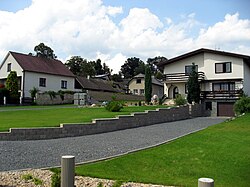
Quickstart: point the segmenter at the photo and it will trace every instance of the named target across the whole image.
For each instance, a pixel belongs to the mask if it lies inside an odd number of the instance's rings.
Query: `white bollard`
[[[61,187],[74,187],[75,170],[75,157],[70,155],[66,155],[68,156],[62,156],[61,161]]]
[[[4,97],[4,105],[6,105],[7,104],[5,95]]]
[[[214,187],[214,180],[210,178],[199,178],[198,181],[198,187]]]

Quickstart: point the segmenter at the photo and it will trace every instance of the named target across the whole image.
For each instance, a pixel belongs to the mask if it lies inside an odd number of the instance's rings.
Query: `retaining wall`
[[[64,94],[62,99],[60,95],[55,95],[55,97],[51,97],[49,94],[45,93],[39,93],[38,95],[37,93],[36,99],[36,103],[39,105],[48,105],[65,104],[69,104],[73,103],[74,98],[73,94]]]
[[[188,106],[184,106],[173,108],[162,108],[138,113],[134,113],[130,115],[124,115],[109,119],[96,119],[91,122],[93,123],[75,124],[61,124],[60,127],[42,128],[11,128],[9,132],[0,132],[0,140],[26,140],[49,139],[80,136],[114,131],[138,127],[151,125],[159,123],[169,122],[187,119],[193,117],[192,114],[194,114],[191,110],[193,108]],[[198,113],[195,112],[195,117],[199,117]],[[202,116],[202,112],[199,112],[200,116]]]

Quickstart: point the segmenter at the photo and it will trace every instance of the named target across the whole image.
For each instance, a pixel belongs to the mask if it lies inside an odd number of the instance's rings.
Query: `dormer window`
[[[11,63],[8,63],[7,66],[7,72],[10,72],[11,70]]]

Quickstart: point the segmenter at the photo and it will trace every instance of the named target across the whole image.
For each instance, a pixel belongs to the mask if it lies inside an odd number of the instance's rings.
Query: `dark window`
[[[212,102],[205,102],[205,106],[206,110],[212,110]]]
[[[67,89],[67,81],[63,80],[61,82],[61,88],[63,89]]]
[[[233,82],[227,82],[225,83],[213,83],[213,91],[231,91],[235,90],[235,83]]]
[[[39,81],[39,86],[42,87],[46,87],[46,78],[40,78]]]
[[[140,89],[140,95],[144,95],[144,89]]]
[[[185,66],[185,74],[189,75],[192,71],[192,65],[187,65],[189,66]],[[195,71],[198,72],[198,65],[195,65]]]
[[[7,66],[7,72],[10,72],[11,70],[11,63],[8,63]]]
[[[141,84],[141,79],[136,79],[136,84]]]
[[[215,66],[215,73],[231,73],[232,71],[231,66],[231,62],[226,62],[222,63],[216,63]]]

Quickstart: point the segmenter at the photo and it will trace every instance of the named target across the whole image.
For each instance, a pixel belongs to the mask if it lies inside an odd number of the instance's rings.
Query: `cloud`
[[[182,19],[177,23],[173,22],[171,17],[161,19],[151,12],[149,8],[131,8],[127,16],[123,11],[123,7],[105,6],[101,0],[33,0],[31,5],[23,10],[19,11],[15,13],[0,11],[0,57],[2,60],[9,50],[17,51],[25,53],[33,52],[33,48],[41,42],[43,42],[54,50],[59,59],[66,59],[71,55],[77,55],[90,60],[97,58],[101,58],[103,62],[107,63],[114,73],[118,72],[121,66],[127,58],[135,56],[140,58],[144,61],[155,56],[163,56],[170,58],[195,49],[203,47],[211,48],[218,47],[225,51],[229,51],[247,54],[250,54],[250,19],[241,19],[239,13],[231,14],[227,14],[224,19],[214,25],[206,26],[206,23],[200,23],[196,18],[196,14],[192,13],[188,15],[180,15]],[[118,23],[114,21],[117,15],[123,19]]]
[[[206,29],[201,29],[200,34],[196,41],[199,45],[209,46],[211,47],[216,45],[227,46],[234,45],[237,43],[243,43],[250,42],[250,20],[243,20],[239,19],[239,13],[237,13],[233,15],[227,14],[222,22],[219,22],[214,25],[209,27]],[[238,45],[234,47],[237,49]]]

